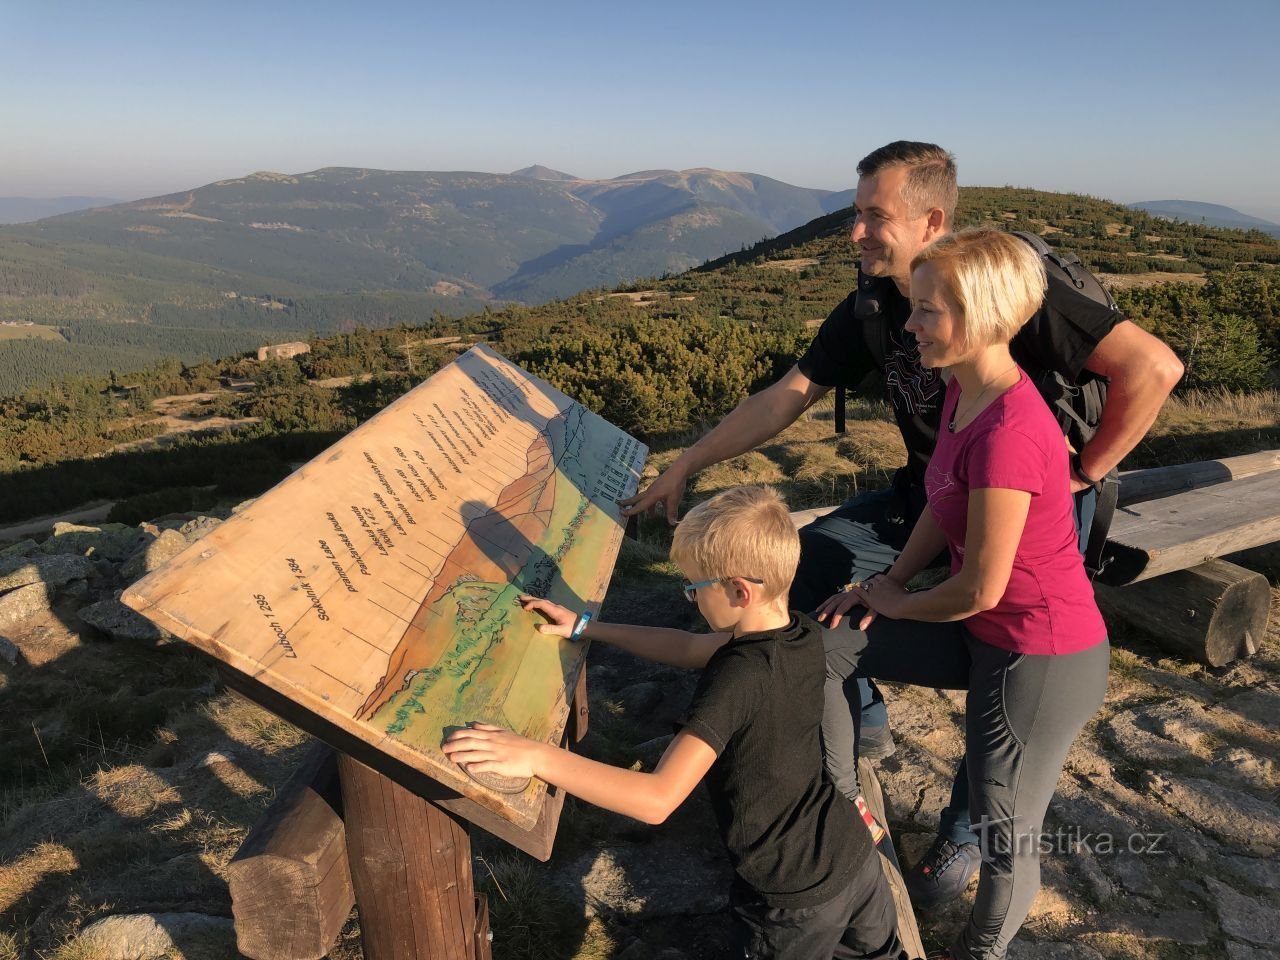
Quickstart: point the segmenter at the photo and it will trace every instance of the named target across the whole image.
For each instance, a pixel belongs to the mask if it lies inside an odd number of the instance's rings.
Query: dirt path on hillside
[[[56,515],[33,518],[5,527],[0,527],[0,541],[11,540],[19,540],[32,535],[51,531],[56,523],[61,522],[90,524],[105,520],[117,501],[94,501],[80,506],[71,511]]]

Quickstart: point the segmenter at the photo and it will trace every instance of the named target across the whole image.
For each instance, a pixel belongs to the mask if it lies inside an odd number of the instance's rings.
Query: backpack
[[[1053,370],[1041,370],[1031,379],[1050,407],[1072,448],[1079,451],[1094,436],[1106,403],[1107,380],[1085,370],[1075,383]],[[890,348],[888,328],[882,320],[884,284],[892,280],[860,274],[852,312],[878,370],[882,369]],[[1047,273],[1053,271],[1086,297],[1115,311],[1117,307],[1109,293],[1073,253],[1055,250],[1038,234],[1014,230],[1014,234],[1032,247],[1042,259]],[[1101,481],[1084,553],[1086,569],[1092,579],[1108,563],[1104,556],[1106,537],[1117,502],[1119,481],[1117,471],[1113,469]],[[835,400],[835,430],[839,435],[845,432],[846,387],[837,384]]]

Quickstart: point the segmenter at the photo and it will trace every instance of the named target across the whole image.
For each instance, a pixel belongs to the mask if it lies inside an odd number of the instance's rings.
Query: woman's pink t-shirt
[[[977,639],[1002,649],[1026,654],[1065,654],[1080,651],[1104,640],[1106,633],[1080,553],[1069,476],[1069,456],[1063,434],[1052,413],[1025,373],[1020,370],[1020,380],[981,412],[972,422],[952,433],[949,429],[960,390],[954,377],[947,386],[938,439],[925,479],[929,508],[948,541],[953,576],[963,565],[970,489],[1005,488],[1031,492],[1031,503],[1006,591],[995,607],[966,619],[965,626]]]

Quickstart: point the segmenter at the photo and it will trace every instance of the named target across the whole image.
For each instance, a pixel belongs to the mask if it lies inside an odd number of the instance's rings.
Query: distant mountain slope
[[[25,223],[79,210],[119,203],[117,199],[77,196],[46,198],[0,197],[0,224],[10,224]]]
[[[545,180],[580,180],[577,176],[552,169],[542,165],[533,165],[513,172],[511,176]]]
[[[1141,209],[1157,217],[1181,220],[1192,224],[1203,223],[1207,225],[1247,230],[1258,229],[1280,238],[1280,224],[1248,215],[1227,206],[1211,203],[1182,200],[1160,200],[1131,203],[1127,206],[1133,209]]]
[[[799,188],[757,175],[706,170],[657,171],[604,181],[574,179],[546,168],[532,167],[511,175],[464,172],[405,172],[333,167],[297,175],[261,172],[180,193],[61,216],[1,231],[0,235],[58,245],[94,245],[211,268],[224,274],[274,280],[274,286],[256,287],[255,292],[385,290],[424,290],[446,285],[473,296],[541,300],[576,293],[584,279],[607,287],[642,274],[673,272],[795,226],[850,202],[850,193]],[[585,256],[581,269],[565,266]],[[92,270],[92,257],[77,257]]]

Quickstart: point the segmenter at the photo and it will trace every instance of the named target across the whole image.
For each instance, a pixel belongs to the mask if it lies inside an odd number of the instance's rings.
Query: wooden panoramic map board
[[[123,602],[221,661],[263,693],[262,702],[304,707],[347,743],[359,741],[456,791],[526,831],[536,826],[546,791],[545,783],[471,778],[438,748],[447,729],[473,721],[490,721],[542,741],[560,743],[586,645],[541,634],[515,600],[521,592],[545,596],[576,610],[599,610],[624,531],[617,500],[634,492],[647,451],[642,444],[481,344],[475,347],[365,423],[167,564],[125,591]]]

